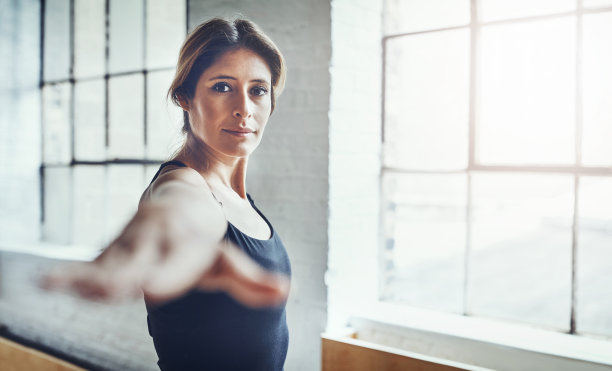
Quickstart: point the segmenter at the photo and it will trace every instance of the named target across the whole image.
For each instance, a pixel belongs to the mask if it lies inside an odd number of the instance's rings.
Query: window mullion
[[[69,20],[70,20],[69,28],[70,42],[69,40],[70,54],[69,80],[70,82],[70,114],[69,118],[70,124],[70,144],[71,162],[75,162],[75,73],[74,75],[75,67],[75,0],[70,0]]]
[[[40,19],[39,23],[40,25],[39,44],[40,42],[39,50],[40,54],[39,59],[40,66],[39,67],[39,100],[41,109],[39,115],[41,149],[40,154],[39,183],[40,217],[39,232],[39,236],[43,235],[44,224],[45,220],[45,194],[44,190],[45,188],[44,155],[44,129],[45,131],[43,115],[44,115],[42,107],[43,103],[43,94],[42,94],[44,83],[44,65],[45,61],[44,54],[45,56],[44,36],[45,22],[46,2],[45,0],[41,0],[40,7]]]
[[[576,0],[576,6],[577,10],[576,19],[576,46],[575,87],[576,91],[575,100],[575,159],[577,168],[582,168],[582,83],[582,34],[583,12],[582,0]],[[574,198],[572,228],[571,276],[571,290],[570,327],[569,334],[576,334],[576,312],[577,290],[577,270],[578,224],[579,223],[578,214],[580,178],[577,172],[574,177]]]
[[[105,145],[106,151],[108,151],[109,143],[109,67],[110,45],[110,0],[105,0],[105,45],[104,78],[105,82],[104,86],[105,96],[105,110],[104,108],[105,116]]]
[[[472,210],[471,197],[471,174],[469,170],[473,167],[475,160],[476,117],[477,83],[478,41],[480,30],[478,19],[478,0],[470,0],[470,52],[469,93],[468,152],[468,164],[466,172],[467,180],[466,194],[465,233],[466,238],[465,245],[464,268],[463,311],[464,315],[469,315],[470,311],[469,293],[470,275],[471,233],[471,214]]]

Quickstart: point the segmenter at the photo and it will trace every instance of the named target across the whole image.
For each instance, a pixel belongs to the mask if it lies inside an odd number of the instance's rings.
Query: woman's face
[[[232,157],[245,157],[251,154],[260,142],[268,119],[271,112],[271,72],[265,60],[256,53],[250,50],[242,48],[227,52],[219,57],[217,61],[204,71],[198,81],[193,99],[188,102],[186,109],[189,113],[192,132],[196,137],[204,142],[216,155]]]

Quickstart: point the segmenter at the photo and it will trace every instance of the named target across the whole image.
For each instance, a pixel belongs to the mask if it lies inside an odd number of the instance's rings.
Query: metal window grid
[[[582,0],[576,0],[576,10],[551,14],[515,18],[496,21],[482,22],[478,21],[478,0],[470,0],[470,20],[468,24],[458,26],[384,35],[382,41],[383,57],[381,118],[382,126],[382,143],[384,149],[385,135],[385,111],[386,77],[387,41],[395,38],[410,37],[415,35],[461,29],[470,29],[469,109],[468,128],[468,164],[465,169],[441,171],[414,170],[382,166],[381,173],[381,183],[385,174],[401,173],[416,174],[467,174],[466,233],[464,267],[465,272],[463,288],[463,315],[469,315],[470,311],[468,298],[471,238],[470,233],[470,215],[472,207],[471,192],[471,176],[473,172],[498,172],[502,173],[521,172],[544,174],[571,174],[574,178],[574,200],[572,222],[572,231],[571,302],[569,334],[576,334],[576,286],[578,219],[580,176],[591,175],[612,177],[612,167],[582,166],[582,91],[581,87],[582,73],[582,19],[585,14],[612,12],[612,7],[584,8]],[[502,24],[515,24],[524,22],[559,18],[571,16],[576,18],[576,57],[575,134],[575,165],[563,166],[536,165],[526,166],[500,165],[486,165],[478,163],[475,156],[477,123],[475,114],[477,105],[477,69],[480,34],[482,26]],[[386,269],[383,261],[380,265],[381,269]]]
[[[105,0],[105,29],[104,62],[105,74],[98,76],[90,76],[77,79],[74,74],[75,50],[75,0],[69,0],[69,47],[70,61],[68,78],[56,80],[46,80],[44,76],[45,60],[44,56],[45,46],[44,40],[45,28],[46,0],[41,0],[40,17],[40,56],[39,89],[40,97],[44,87],[64,83],[70,83],[70,114],[69,118],[70,132],[70,147],[71,159],[68,164],[44,164],[44,151],[41,151],[39,174],[40,186],[39,190],[40,194],[41,226],[44,221],[45,209],[45,168],[72,167],[79,165],[86,165],[105,166],[113,164],[133,164],[152,165],[162,163],[162,159],[157,160],[141,158],[119,158],[96,161],[88,161],[78,160],[75,156],[75,122],[74,118],[75,106],[75,83],[79,82],[104,79],[104,87],[105,105],[104,109],[105,135],[105,146],[109,148],[109,80],[115,77],[138,74],[143,75],[144,108],[143,113],[144,145],[147,146],[147,92],[148,74],[153,72],[174,70],[174,67],[162,68],[141,69],[116,73],[109,73],[110,47],[110,0]],[[147,28],[147,0],[141,0],[143,4],[143,63],[146,63]],[[44,150],[44,136],[45,128],[43,110],[41,110],[40,122],[41,126],[41,144]],[[189,16],[190,12],[189,1],[185,1],[186,19],[186,34],[189,30]]]

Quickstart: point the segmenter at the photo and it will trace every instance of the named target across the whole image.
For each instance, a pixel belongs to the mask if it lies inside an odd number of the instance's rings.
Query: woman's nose
[[[250,117],[252,113],[252,109],[250,100],[248,94],[244,93],[240,94],[237,94],[236,100],[233,111],[233,116],[239,118],[245,118]]]

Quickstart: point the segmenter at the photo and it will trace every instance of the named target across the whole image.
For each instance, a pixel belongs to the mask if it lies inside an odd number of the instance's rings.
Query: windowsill
[[[112,304],[101,302],[83,300],[66,291],[49,291],[42,289],[38,283],[42,274],[50,268],[62,266],[65,262],[85,261],[90,260],[97,255],[99,249],[87,246],[64,246],[41,243],[12,245],[4,243],[0,247],[0,335],[83,367],[87,369],[134,370],[154,370],[156,357],[151,338],[147,335],[146,312],[141,298]]]
[[[38,256],[53,259],[69,261],[91,261],[97,257],[101,251],[100,247],[97,247],[85,245],[61,245],[44,242],[38,242],[40,243],[28,244],[0,244],[0,251],[13,252]]]
[[[437,365],[447,366],[451,368],[456,369],[475,371],[492,371],[494,370],[464,364],[420,354],[399,349],[361,340],[354,338],[354,332],[339,332],[329,333],[325,332],[321,334],[321,339],[329,340],[346,344],[356,347],[369,349],[389,354],[396,355]],[[354,356],[354,352],[348,355],[348,357]]]
[[[600,340],[550,331],[488,319],[461,316],[419,309],[393,304],[379,302],[368,308],[361,308],[351,319],[350,324],[357,332],[357,338],[375,342],[381,344],[436,357],[451,359],[461,362],[487,367],[509,369],[499,366],[511,360],[501,358],[496,365],[491,350],[500,351],[500,355],[513,353],[521,357],[533,358],[533,362],[550,360],[556,364],[566,361],[570,363],[578,361],[595,367],[612,366],[612,341]],[[452,359],[458,354],[465,359]]]

